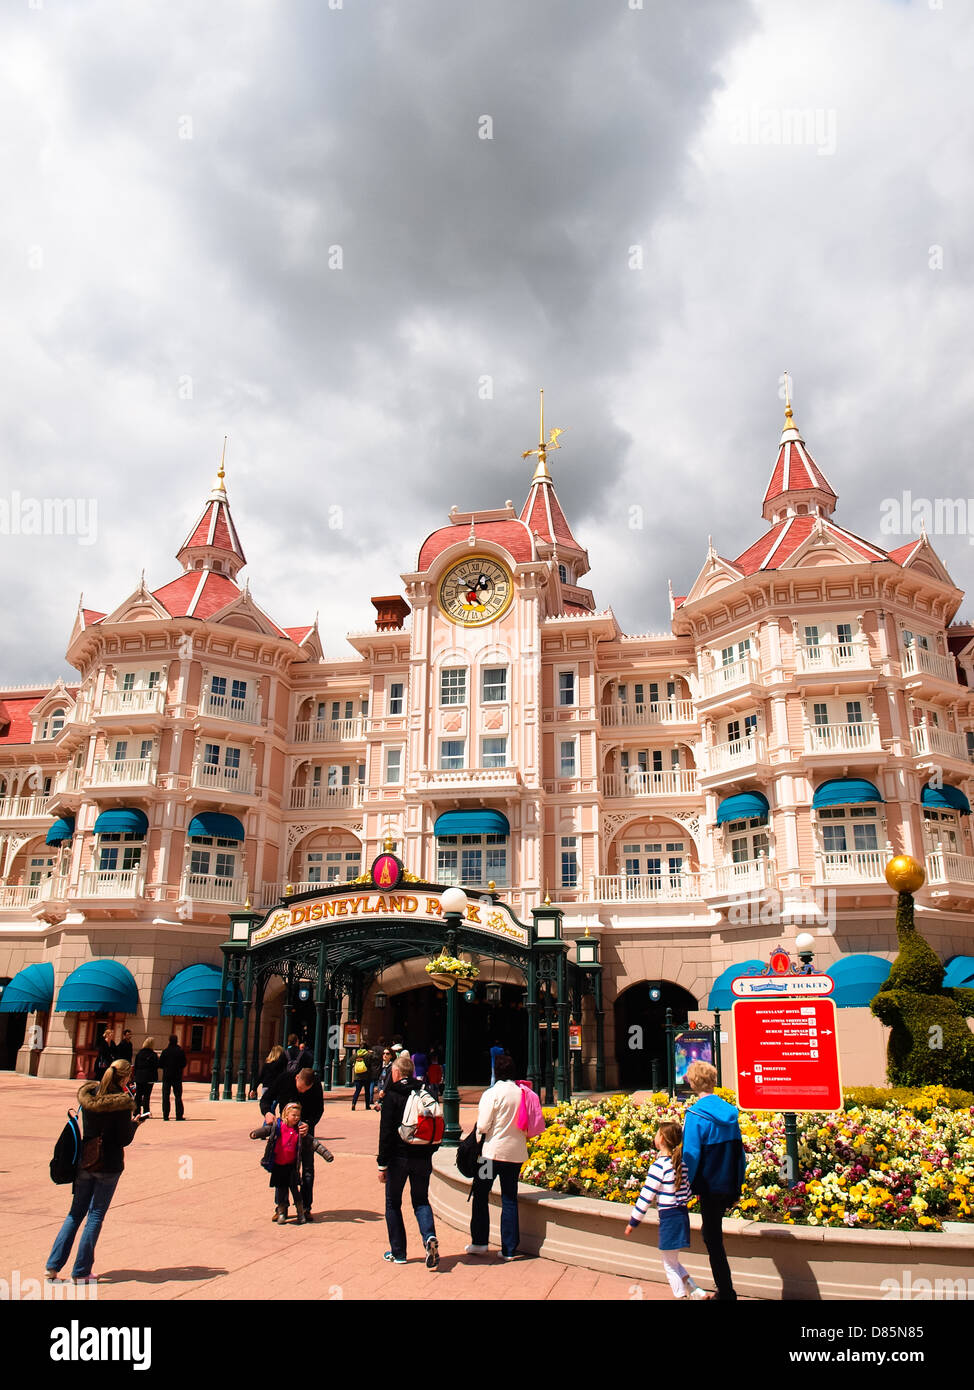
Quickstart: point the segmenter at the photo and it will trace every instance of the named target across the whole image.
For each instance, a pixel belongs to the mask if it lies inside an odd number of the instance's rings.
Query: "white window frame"
[[[565,666],[556,668],[556,704],[558,708],[577,708],[579,704],[579,679],[577,666]],[[571,700],[563,699],[562,676],[570,676],[572,681]]]
[[[558,776],[560,780],[576,780],[579,775],[579,757],[578,742],[577,738],[559,739],[558,760]],[[566,758],[565,760],[565,749],[571,749],[571,771],[565,771]]]
[[[508,741],[506,735],[487,735],[481,737],[481,767],[485,769],[492,768],[505,768],[509,766],[508,757]],[[486,745],[490,743],[502,744],[504,748],[499,752],[488,753]],[[488,761],[488,757],[495,759],[499,756],[503,761]]]
[[[439,671],[439,707],[461,707],[467,705],[468,695],[468,668],[464,666],[442,666]],[[460,681],[448,683],[447,677],[460,676]],[[461,698],[454,698],[457,694]]]
[[[389,707],[388,712],[390,716],[398,716],[404,714],[405,704],[405,681],[389,682]],[[398,708],[393,708],[393,704],[398,700]],[[398,691],[398,696],[394,693]]]
[[[401,785],[403,778],[403,746],[386,747],[384,766],[384,784],[389,785]]]
[[[466,758],[466,739],[446,739],[439,740],[438,755],[438,770],[445,771],[453,771],[462,770],[467,767]],[[443,751],[448,744],[458,745],[461,750],[459,762],[451,761],[458,755],[454,754],[447,754]],[[448,763],[443,762],[446,757],[452,760]]]
[[[481,704],[503,704],[509,701],[509,686],[510,670],[508,666],[491,666],[482,668],[481,677]],[[503,672],[503,691],[502,695],[488,694],[488,688],[487,675]]]

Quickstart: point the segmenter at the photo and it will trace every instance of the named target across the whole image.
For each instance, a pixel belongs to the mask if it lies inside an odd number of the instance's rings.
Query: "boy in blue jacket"
[[[716,1069],[708,1063],[695,1061],[687,1069],[687,1081],[698,1100],[685,1112],[684,1125],[683,1161],[692,1191],[698,1197],[702,1221],[702,1233],[717,1291],[713,1297],[724,1302],[737,1299],[722,1239],[722,1219],[727,1208],[734,1205],[740,1196],[746,1165],[737,1109],[713,1094],[717,1079]]]

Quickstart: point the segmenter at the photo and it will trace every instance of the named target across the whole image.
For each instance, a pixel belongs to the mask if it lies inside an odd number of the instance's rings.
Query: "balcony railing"
[[[95,762],[91,773],[90,782],[95,785],[115,785],[154,784],[156,780],[157,765],[154,759],[131,758],[115,761],[99,760]]]
[[[974,753],[968,747],[965,735],[930,725],[919,725],[911,728],[911,740],[914,754],[918,756],[931,756],[948,757],[967,762],[974,762]]]
[[[600,712],[602,727],[647,727],[672,724],[694,724],[695,716],[692,701],[687,699],[674,699],[652,703],[630,704],[616,703],[602,706]]]
[[[927,877],[930,884],[936,884],[950,882],[974,885],[974,857],[954,853],[941,848],[926,854]]]
[[[885,868],[890,856],[887,851],[871,850],[867,851],[843,851],[821,852],[818,857],[818,881],[835,882],[876,882],[885,881]]]
[[[701,874],[686,872],[649,875],[603,875],[593,878],[592,901],[610,903],[644,903],[701,901]]]
[[[28,907],[36,903],[40,895],[43,884],[31,884],[27,885],[0,885],[0,909],[12,909]]]
[[[804,747],[806,754],[855,753],[865,751],[882,751],[878,723],[874,721],[805,726]]]
[[[419,774],[419,780],[423,785],[432,789],[442,788],[453,790],[460,790],[466,787],[473,788],[485,787],[495,790],[507,787],[515,787],[521,784],[521,773],[516,767],[497,768],[437,769],[422,769]]]
[[[757,859],[734,862],[714,867],[711,878],[712,892],[708,892],[707,896],[723,897],[751,893],[769,886],[772,880],[772,870],[770,861],[764,856]]]
[[[246,795],[254,794],[256,770],[253,766],[236,768],[223,765],[198,763],[193,767],[191,783],[196,787]]]
[[[869,669],[872,664],[867,640],[856,640],[848,643],[825,643],[814,646],[798,646],[796,650],[796,670],[800,673],[809,673],[839,671],[850,669]]]
[[[216,694],[208,691],[203,694],[199,708],[199,714],[203,716],[228,720],[241,723],[258,724],[261,720],[261,701],[259,695],[248,698],[237,698],[223,694]]]
[[[296,787],[291,789],[290,798],[290,809],[329,809],[360,806],[362,786],[356,783],[333,787],[320,786]]]
[[[32,818],[45,816],[45,809],[48,798],[47,794],[35,795],[6,798],[0,800],[0,821]]]
[[[332,720],[323,719],[300,721],[294,724],[293,741],[299,743],[340,743],[360,741],[365,738],[366,720],[362,715],[346,719]]]
[[[706,699],[718,696],[735,688],[754,683],[760,683],[761,678],[759,663],[752,657],[746,657],[703,674],[700,678],[700,699]]]
[[[957,680],[956,666],[952,657],[946,657],[927,649],[914,644],[904,649],[902,668],[904,675],[926,674],[943,681],[956,684]]]
[[[679,769],[667,771],[645,771],[638,768],[620,772],[606,774],[601,778],[603,795],[608,798],[631,798],[694,796],[699,794],[696,769]]]
[[[83,872],[80,877],[78,897],[86,898],[128,898],[141,896],[144,890],[144,872],[141,866],[127,870],[91,870]]]
[[[51,795],[53,796],[73,793],[79,790],[82,778],[82,770],[78,768],[63,769],[57,776],[53,785]]]
[[[766,757],[766,742],[763,735],[754,734],[746,738],[714,745],[705,749],[706,765],[703,775],[714,775],[764,761]]]
[[[247,890],[246,881],[242,878],[229,878],[212,875],[197,874],[187,872],[182,875],[180,891],[183,898],[227,904],[240,904],[244,902]]]
[[[165,691],[160,687],[133,687],[128,689],[105,691],[97,713],[102,716],[136,714],[163,714],[165,706]]]

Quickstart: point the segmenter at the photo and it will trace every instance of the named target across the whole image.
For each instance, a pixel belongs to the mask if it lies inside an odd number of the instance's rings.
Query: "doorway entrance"
[[[665,1021],[667,1008],[671,1009],[673,1023],[683,1023],[699,1008],[697,1000],[682,987],[666,981],[640,981],[627,989],[617,1000],[615,1006],[616,1058],[618,1064],[620,1085],[627,1090],[666,1088],[667,1081]],[[654,1002],[649,995],[652,988],[660,989],[660,999]]]
[[[527,1017],[523,1004],[523,987],[506,984],[500,987],[501,997],[499,1003],[487,1003],[484,986],[474,988],[475,1000],[468,1001],[462,988],[458,994],[459,1054],[459,1085],[485,1087],[490,1084],[490,1048],[496,1041],[510,1053],[520,1076],[526,1075],[527,1055]],[[386,1041],[400,1035],[409,1051],[436,1052],[442,1063],[445,1052],[446,1026],[446,993],[433,986],[421,986],[390,997],[382,1029]]]

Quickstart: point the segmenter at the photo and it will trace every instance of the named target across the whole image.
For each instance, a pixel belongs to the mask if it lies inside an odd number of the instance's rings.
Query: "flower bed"
[[[863,1107],[848,1099],[844,1113],[798,1115],[799,1181],[792,1189],[783,1183],[784,1116],[770,1112],[741,1112],[741,1126],[748,1163],[742,1199],[727,1215],[757,1221],[827,1227],[859,1227],[872,1230],[939,1231],[944,1220],[971,1222],[974,1203],[974,1107],[952,1111],[942,1088],[926,1088],[907,1103],[891,1101],[880,1107]],[[549,1128],[529,1144],[529,1157],[521,1173],[521,1181],[551,1190],[633,1204],[655,1153],[652,1140],[659,1122],[683,1120],[686,1104],[659,1093],[640,1105],[624,1094],[593,1102],[581,1099],[545,1112]]]

